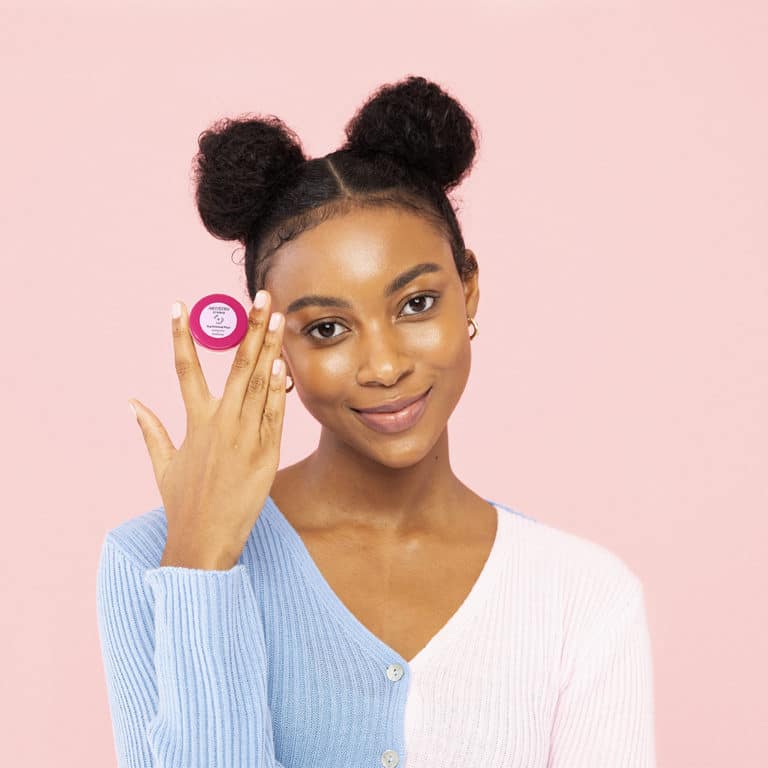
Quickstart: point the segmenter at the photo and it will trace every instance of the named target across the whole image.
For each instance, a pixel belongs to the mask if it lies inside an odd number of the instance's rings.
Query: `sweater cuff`
[[[255,596],[245,565],[237,564],[228,570],[213,570],[166,566],[146,570],[143,576],[144,584],[150,589],[155,601],[155,620],[158,645],[164,640],[179,648],[191,645],[201,650],[225,654],[232,649],[232,643],[241,640],[237,636],[254,615]],[[252,637],[246,644],[254,643]]]

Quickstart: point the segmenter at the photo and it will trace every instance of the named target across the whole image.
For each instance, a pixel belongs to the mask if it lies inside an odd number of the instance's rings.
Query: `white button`
[[[381,757],[381,761],[382,765],[386,768],[393,768],[398,765],[399,761],[399,757],[396,751],[392,750],[387,750],[382,753]]]
[[[403,677],[404,671],[402,666],[396,663],[388,665],[386,672],[387,677],[392,681],[398,681]]]

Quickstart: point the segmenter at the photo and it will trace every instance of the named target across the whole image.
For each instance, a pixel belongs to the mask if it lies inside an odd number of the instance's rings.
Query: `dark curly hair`
[[[410,76],[396,83],[384,85],[374,92],[345,127],[346,143],[323,158],[307,159],[296,134],[274,115],[260,116],[247,115],[218,121],[198,136],[199,150],[193,161],[196,203],[203,224],[212,235],[223,240],[239,240],[245,247],[245,269],[250,299],[265,283],[271,256],[280,245],[330,217],[358,207],[392,206],[418,213],[450,241],[457,269],[463,280],[475,272],[478,263],[467,253],[453,206],[446,194],[466,176],[475,158],[478,132],[470,114],[438,85],[422,77]]]

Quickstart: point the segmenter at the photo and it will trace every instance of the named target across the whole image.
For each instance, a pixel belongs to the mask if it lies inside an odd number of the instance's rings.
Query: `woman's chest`
[[[383,546],[349,533],[308,531],[295,524],[302,541],[289,552],[268,548],[263,553],[266,571],[271,556],[281,556],[274,570],[286,567],[291,573],[288,589],[261,577],[266,645],[269,652],[269,686],[277,749],[287,767],[295,757],[316,757],[322,735],[331,730],[344,749],[356,746],[376,759],[387,750],[395,751],[412,768],[440,765],[444,768],[483,764],[507,768],[543,768],[546,764],[552,720],[557,697],[563,623],[557,592],[552,590],[547,572],[522,564],[499,517],[501,547],[494,547],[493,527],[484,541],[467,536],[465,546],[429,548],[411,543]]]
[[[437,630],[437,646],[430,639],[453,606],[429,613],[427,603],[445,592],[428,568],[418,578],[431,587],[414,597],[414,576],[407,579],[410,590],[390,576],[391,589],[383,589],[372,574],[376,569],[368,557],[355,566],[359,579],[334,579],[334,564],[323,564],[323,553],[315,547],[315,554],[327,577],[348,604],[350,616],[329,610],[324,591],[316,592],[304,581],[290,595],[297,603],[281,602],[275,618],[287,617],[278,627],[268,621],[265,627],[273,656],[270,662],[275,733],[280,747],[309,756],[317,753],[319,735],[330,728],[338,735],[339,743],[352,744],[371,734],[377,750],[395,750],[409,768],[464,768],[468,765],[492,765],[501,768],[545,768],[557,695],[562,619],[547,594],[525,594],[531,583],[519,583],[512,568],[505,569],[484,594],[445,631]],[[353,625],[351,614],[407,661],[406,665],[377,642],[368,642]],[[286,625],[293,627],[301,609],[314,630],[302,629],[287,643]],[[347,722],[343,715],[352,707],[356,714]],[[412,607],[422,600],[424,616]],[[418,646],[430,643],[426,656]],[[431,628],[423,617],[432,615]]]
[[[317,537],[303,534],[304,543],[323,577],[343,605],[367,630],[409,662],[444,628],[466,600],[481,572],[489,554],[490,543],[484,542],[465,547],[449,546],[434,543],[413,545],[407,543],[369,546],[359,541],[343,543],[329,540],[327,536]]]

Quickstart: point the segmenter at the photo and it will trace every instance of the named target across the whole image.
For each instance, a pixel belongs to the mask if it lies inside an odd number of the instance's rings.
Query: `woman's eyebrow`
[[[315,294],[309,294],[295,300],[289,304],[285,311],[286,316],[291,313],[309,306],[336,307],[340,308],[351,309],[352,305],[349,301],[341,297],[327,296]],[[384,291],[384,296],[388,297],[402,288],[423,273],[443,271],[442,267],[434,262],[422,262],[401,273],[388,283]]]

